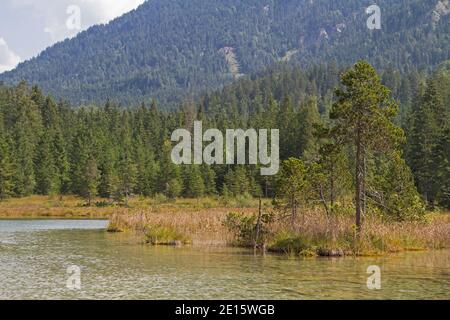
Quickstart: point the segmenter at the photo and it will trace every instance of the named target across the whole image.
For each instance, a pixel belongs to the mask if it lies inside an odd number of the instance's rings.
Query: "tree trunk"
[[[356,232],[358,236],[361,230],[361,215],[363,203],[362,199],[363,183],[363,164],[362,145],[361,138],[360,129],[358,129],[356,140],[356,198]]]
[[[265,197],[268,198],[268,180],[266,177],[265,182]]]
[[[257,222],[255,235],[254,246],[254,248],[255,252],[259,244],[259,240],[261,228],[262,218],[262,200],[260,196],[259,198],[259,208]]]
[[[362,218],[363,220],[366,214],[367,205],[366,200],[366,155],[364,150],[362,147],[362,156],[361,154],[362,160],[362,188],[361,193],[362,213]]]
[[[334,201],[334,177],[335,169],[333,164],[331,165],[330,180],[330,207],[331,213],[333,213]]]

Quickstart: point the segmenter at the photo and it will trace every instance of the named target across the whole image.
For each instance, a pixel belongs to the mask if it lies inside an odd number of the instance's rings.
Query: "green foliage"
[[[24,63],[14,70],[0,75],[0,80],[12,84],[25,79],[31,83],[39,84],[45,91],[57,97],[65,98],[76,104],[88,105],[93,102],[102,103],[109,97],[125,105],[136,105],[151,98],[156,98],[167,106],[174,106],[174,102],[191,93],[197,94],[207,89],[218,88],[243,74],[252,74],[277,62],[289,60],[304,66],[333,60],[346,65],[363,58],[380,68],[386,68],[390,65],[402,71],[430,68],[448,58],[449,28],[449,18],[443,17],[438,21],[433,21],[435,7],[438,1],[421,0],[401,1],[381,0],[377,1],[383,12],[382,30],[369,30],[366,26],[367,15],[364,10],[374,2],[357,0],[291,0],[262,2],[257,0],[170,0],[154,0],[146,2],[139,8],[107,24],[93,27],[73,39],[61,42],[42,52],[39,56]],[[315,95],[321,89],[319,84],[311,84],[308,91]],[[390,85],[400,85],[399,81],[391,77]],[[227,59],[238,63],[227,63]]]
[[[263,244],[267,241],[267,237],[269,236],[269,230],[268,225],[273,222],[274,218],[272,214],[262,214],[261,219],[261,223],[259,227],[259,236],[257,240],[256,238],[258,223],[258,217],[254,215],[247,215],[240,213],[230,212],[226,217],[223,223],[226,228],[234,235],[235,239],[237,245],[244,246],[254,246],[256,240],[258,245]]]
[[[198,198],[204,196],[205,192],[205,183],[200,170],[200,167],[196,165],[191,165],[184,167],[185,171],[185,181],[184,185],[186,186],[185,191],[185,197]]]
[[[359,61],[341,77],[344,88],[336,91],[337,100],[334,104],[330,116],[333,122],[331,133],[337,140],[350,146],[355,152],[355,189],[356,225],[358,232],[361,227],[361,219],[367,208],[366,198],[368,189],[367,182],[367,172],[370,165],[370,159],[373,152],[386,153],[396,152],[399,143],[403,138],[403,130],[394,124],[393,120],[397,113],[397,104],[391,97],[391,91],[381,83],[381,79],[374,68],[368,63],[364,61]],[[404,177],[404,175],[397,175],[397,177]],[[398,181],[400,185],[405,181]]]
[[[99,177],[99,173],[96,160],[93,158],[89,158],[86,164],[84,172],[84,177],[82,192],[84,196],[88,199],[90,206],[92,198],[94,198],[97,194],[97,190]]]
[[[369,176],[368,183],[369,187],[367,193],[369,204],[385,212],[386,217],[393,220],[400,221],[419,219],[423,218],[425,212],[424,205],[414,184],[414,180],[411,171],[402,158],[399,152],[390,154],[377,157],[375,166]]]
[[[450,168],[449,164],[450,156],[450,129],[449,125],[450,121],[450,73],[448,64],[443,64],[433,75],[428,81],[423,95],[418,97],[418,100],[410,112],[409,119],[408,142],[405,149],[406,149],[407,160],[414,174],[417,187],[420,193],[430,206],[441,205],[449,208],[450,198],[449,186],[450,174]]]
[[[307,177],[307,168],[301,160],[294,158],[290,158],[284,161],[282,165],[277,188],[277,195],[278,205],[284,209],[282,210],[291,210],[292,217],[294,220],[297,214],[298,207],[305,204],[308,198],[309,184]]]
[[[313,241],[310,236],[303,235],[299,235],[288,231],[284,231],[274,235],[273,239],[271,241],[269,249],[275,252],[281,252],[285,254],[291,255],[312,256],[316,255],[317,246],[315,246]]]
[[[364,135],[367,165],[366,182],[367,208],[378,210],[388,217],[398,219],[412,219],[421,207],[411,184],[411,173],[402,161],[397,142],[401,141],[401,132],[393,122],[395,110],[389,95],[370,66],[364,65],[346,78],[346,84],[356,88],[351,94],[340,87],[337,76],[340,71],[334,63],[302,69],[297,67],[277,66],[252,78],[244,77],[218,91],[207,94],[196,102],[185,103],[179,112],[167,113],[159,111],[155,101],[127,111],[108,101],[103,105],[75,109],[63,101],[56,104],[36,87],[30,89],[24,83],[12,88],[0,85],[0,191],[2,198],[9,196],[19,197],[35,193],[46,194],[76,194],[92,200],[96,195],[126,203],[129,197],[163,195],[167,199],[220,194],[223,205],[252,206],[251,196],[276,197],[277,202],[293,215],[304,204],[324,204],[330,214],[350,210],[351,193],[355,190],[355,181],[350,176],[355,165],[355,149],[345,142],[356,136],[350,130],[358,113],[359,94],[366,93],[369,101],[387,98],[387,104],[380,103],[380,108],[365,108],[364,116],[371,129]],[[425,86],[425,75],[413,72],[406,77],[389,69],[383,73],[383,81],[390,83],[397,99],[404,101],[411,109],[404,110],[404,125],[408,136],[404,146],[407,162],[412,169],[413,177],[421,195],[433,204],[445,206],[449,204],[448,153],[448,109],[450,98],[446,65],[442,65],[428,81],[435,89]],[[171,160],[170,134],[177,128],[191,128],[195,119],[202,119],[204,129],[217,128],[223,131],[230,128],[281,129],[280,161],[288,161],[277,176],[261,177],[258,166],[225,165],[177,166]],[[335,86],[347,95],[339,119],[328,118],[335,99],[333,93]],[[383,195],[382,202],[372,194]],[[383,205],[375,205],[375,199]]]
[[[336,207],[336,200],[341,199],[346,196],[347,196],[352,186],[352,178],[349,169],[347,156],[343,151],[341,146],[331,139],[332,142],[326,141],[320,148],[318,156],[318,161],[309,165],[308,170],[311,192],[311,200],[322,203],[327,214],[332,214]]]
[[[12,178],[13,174],[13,170],[12,163],[8,149],[7,138],[4,130],[3,119],[0,113],[0,201],[12,195],[13,193],[13,180]]]

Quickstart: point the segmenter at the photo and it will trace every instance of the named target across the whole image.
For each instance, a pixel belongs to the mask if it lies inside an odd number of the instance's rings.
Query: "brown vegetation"
[[[180,199],[168,202],[164,199],[134,198],[130,200],[130,207],[106,206],[106,200],[97,199],[97,206],[86,207],[82,199],[75,197],[52,198],[37,196],[19,199],[11,199],[0,202],[0,218],[110,218],[108,230],[112,232],[127,232],[150,244],[175,245],[187,244],[198,245],[239,245],[252,247],[254,243],[252,236],[253,225],[249,225],[250,237],[246,239],[238,239],[239,235],[224,223],[231,212],[237,212],[240,217],[256,217],[258,213],[258,201],[254,199],[229,199],[225,201],[213,198],[195,199]],[[273,213],[272,221],[264,224],[265,233],[263,239],[265,248],[270,251],[307,256],[376,255],[407,250],[418,250],[450,248],[450,213],[428,213],[423,221],[400,222],[384,221],[380,217],[368,215],[364,220],[360,240],[356,242],[354,219],[351,209],[345,210],[341,207],[340,214],[327,215],[321,207],[300,210],[294,220],[290,217],[282,218],[274,212],[270,200],[263,200],[263,213]]]

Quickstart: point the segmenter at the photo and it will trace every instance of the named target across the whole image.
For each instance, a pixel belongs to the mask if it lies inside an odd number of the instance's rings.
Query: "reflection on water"
[[[18,221],[0,221],[0,299],[7,299],[213,299],[450,299],[450,251],[414,252],[379,258],[345,258],[291,259],[277,255],[255,256],[247,250],[227,248],[182,248],[152,247],[134,244],[122,235],[109,234],[104,231],[106,221],[52,221],[48,220]],[[366,284],[367,277],[366,270],[369,265],[379,265],[382,273],[382,289],[376,291],[368,290]],[[66,268],[77,264],[81,269],[81,279],[82,287],[80,291],[72,291],[66,288]]]

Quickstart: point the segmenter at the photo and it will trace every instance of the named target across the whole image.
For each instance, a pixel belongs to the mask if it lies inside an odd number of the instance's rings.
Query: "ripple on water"
[[[255,256],[247,250],[228,248],[182,248],[152,247],[133,244],[119,235],[109,234],[103,230],[107,222],[101,221],[28,221],[0,222],[0,298],[7,299],[251,299],[449,299],[450,277],[449,261],[450,251],[407,253],[384,258],[292,259],[273,255]],[[382,291],[367,290],[367,266],[379,265],[382,271]],[[72,291],[66,288],[67,266],[76,265],[81,269],[81,291]]]

